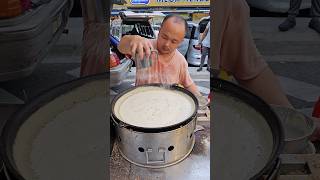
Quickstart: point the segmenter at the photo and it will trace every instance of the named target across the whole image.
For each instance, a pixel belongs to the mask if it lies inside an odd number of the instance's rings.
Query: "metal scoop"
[[[152,62],[152,54],[155,54],[156,56],[155,60],[157,61],[158,59],[158,51],[156,50],[151,50],[151,53],[148,59],[147,59],[145,56],[143,60],[140,60],[136,61],[137,65],[137,68],[143,69],[141,68],[147,68],[151,67],[153,63]]]

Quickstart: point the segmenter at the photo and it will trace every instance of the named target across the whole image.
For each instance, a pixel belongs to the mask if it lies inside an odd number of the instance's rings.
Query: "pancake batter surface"
[[[213,155],[214,161],[217,166],[214,166],[215,172],[213,179],[248,180],[260,171],[266,164],[271,156],[273,145],[273,137],[271,129],[261,114],[260,114],[251,107],[243,102],[239,99],[229,96],[220,92],[215,92],[213,103],[213,124],[215,125],[214,134],[217,138],[213,140]]]
[[[189,96],[181,92],[176,90],[172,90],[159,87],[140,87],[133,90],[119,98],[116,103],[114,108],[114,112],[116,116],[122,121],[128,124],[135,126],[148,128],[165,127],[177,124],[191,117],[195,110],[195,104],[193,99]]]

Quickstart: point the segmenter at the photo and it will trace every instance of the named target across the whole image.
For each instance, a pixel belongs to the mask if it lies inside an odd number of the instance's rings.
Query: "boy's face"
[[[174,18],[169,18],[161,27],[158,35],[157,46],[157,50],[158,50],[160,54],[169,54],[176,50],[180,44],[181,44],[184,39],[185,33],[185,28],[183,23],[178,23],[174,22]]]

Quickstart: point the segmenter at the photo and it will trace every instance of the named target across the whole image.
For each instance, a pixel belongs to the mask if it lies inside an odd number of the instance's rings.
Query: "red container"
[[[208,96],[208,102],[210,103],[211,102],[213,98],[213,93],[214,95],[213,91],[211,91]]]
[[[115,53],[111,53],[110,56],[110,68],[112,68],[118,66],[120,63],[120,61],[118,57]]]
[[[312,116],[318,118],[320,118],[320,96],[314,107]]]
[[[21,2],[22,11],[25,11],[31,8],[31,0],[20,0]]]

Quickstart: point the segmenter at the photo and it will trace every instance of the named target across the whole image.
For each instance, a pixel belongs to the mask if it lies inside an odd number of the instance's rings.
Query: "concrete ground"
[[[320,35],[308,27],[309,18],[297,18],[297,24],[295,28],[287,32],[279,32],[278,26],[285,18],[274,18],[262,17],[260,18],[251,18],[251,23],[252,33],[258,49],[264,57],[273,70],[279,77],[282,85],[285,91],[296,108],[300,109],[304,112],[310,115],[312,109],[315,102],[320,96]]]

